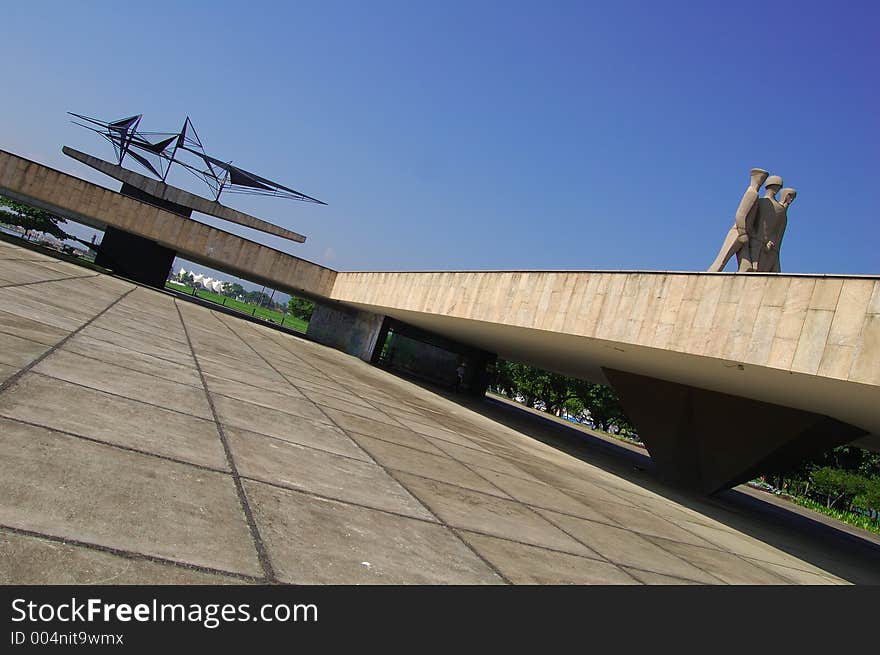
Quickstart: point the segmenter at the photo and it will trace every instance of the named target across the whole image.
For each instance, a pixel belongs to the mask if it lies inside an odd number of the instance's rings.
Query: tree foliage
[[[60,228],[59,224],[66,224],[66,219],[41,209],[35,208],[18,202],[4,196],[0,195],[0,221],[6,224],[19,226],[28,231],[32,230],[48,234],[62,240],[69,238],[68,234]]]
[[[242,285],[237,282],[226,284],[223,289],[222,294],[228,297],[236,299],[245,297],[247,292]]]
[[[880,454],[851,445],[843,445],[802,461],[797,467],[768,477],[775,487],[791,495],[809,498],[829,508],[845,511],[868,510],[880,511]]]
[[[288,305],[289,313],[296,318],[306,321],[309,321],[314,310],[315,304],[314,302],[309,300],[292,296],[289,301]]]
[[[828,466],[813,469],[810,474],[810,479],[815,493],[825,496],[826,507],[832,508],[846,506],[851,507],[855,498],[867,490],[870,480],[860,474],[843,469],[835,468]]]
[[[608,430],[613,425],[622,431],[633,431],[615,393],[610,387],[538,369],[525,364],[500,360],[497,364],[494,386],[498,392],[515,399],[519,399],[529,407],[536,408],[559,416],[564,412],[578,418],[585,418],[588,414],[597,428]]]

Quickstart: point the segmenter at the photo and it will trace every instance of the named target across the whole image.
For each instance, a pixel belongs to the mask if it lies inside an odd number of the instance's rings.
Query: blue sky
[[[62,143],[109,157],[109,146],[67,121],[67,110],[112,119],[143,112],[142,129],[175,130],[189,113],[209,151],[330,203],[325,207],[274,199],[231,197],[229,204],[310,236],[303,245],[227,228],[339,270],[566,269],[704,270],[715,257],[754,165],[769,169],[798,190],[782,252],[783,272],[880,274],[877,181],[880,177],[877,71],[880,67],[880,5],[875,2],[777,2],[756,5],[722,2],[186,2],[31,2],[4,6],[2,53],[5,86],[0,147],[111,186],[59,152]]]

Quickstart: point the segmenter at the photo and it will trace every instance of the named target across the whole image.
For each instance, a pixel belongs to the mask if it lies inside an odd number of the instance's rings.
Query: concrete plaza
[[[875,540],[784,509],[757,512],[739,490],[708,499],[668,489],[605,441],[585,434],[582,446],[570,440],[571,429],[496,402],[459,401],[393,376],[344,353],[0,241],[0,583],[181,583],[502,584],[506,583],[651,584],[819,584],[880,582],[880,546]]]

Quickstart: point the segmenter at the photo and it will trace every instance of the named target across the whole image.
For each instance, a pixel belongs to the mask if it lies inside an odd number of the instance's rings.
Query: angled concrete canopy
[[[12,155],[0,151],[0,192],[90,224],[114,226],[171,248],[190,259],[295,293],[304,293],[333,306],[389,317],[476,348],[553,371],[620,386],[624,402],[658,462],[676,477],[693,465],[694,457],[674,456],[678,443],[689,442],[696,448],[712,448],[710,434],[718,425],[742,425],[743,440],[725,428],[725,446],[732,455],[714,469],[698,464],[700,487],[709,492],[738,480],[762,462],[779,467],[809,446],[821,450],[845,441],[880,450],[880,276],[562,271],[339,273],[182,217]],[[711,420],[684,421],[664,439],[657,423],[654,399],[658,389],[675,389],[676,384],[696,391],[684,393],[690,406],[715,407]],[[774,417],[787,407],[802,425],[779,440]],[[763,422],[748,420],[746,400],[773,406]],[[349,320],[354,329],[379,330],[382,320]],[[375,334],[354,341],[377,346]],[[681,407],[670,406],[670,413],[682,413]]]

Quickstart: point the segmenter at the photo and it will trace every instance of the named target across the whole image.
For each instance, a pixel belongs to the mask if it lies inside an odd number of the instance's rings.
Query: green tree
[[[853,499],[853,505],[860,508],[871,510],[880,511],[880,477],[867,479],[864,489]]]
[[[621,431],[632,432],[632,427],[624,412],[617,395],[611,387],[599,384],[591,384],[584,400],[585,405],[589,410],[595,425],[601,429],[606,430],[610,429],[612,425],[616,425]]]
[[[825,466],[814,469],[811,473],[810,478],[814,491],[824,496],[826,507],[833,508],[839,503],[851,510],[855,498],[868,491],[870,481],[862,475],[843,469]]]
[[[68,234],[60,228],[59,224],[66,224],[66,219],[46,211],[29,206],[0,195],[0,221],[6,224],[19,226],[27,230],[33,230],[48,234],[63,240],[69,238]]]
[[[226,285],[223,289],[223,295],[232,298],[237,298],[246,296],[246,291],[238,282],[234,282]]]
[[[302,298],[291,296],[291,297],[288,303],[288,311],[293,316],[304,321],[309,321],[316,305],[313,301]]]
[[[533,408],[543,403],[543,410],[560,416],[563,409],[576,416],[580,416],[587,410],[598,428],[607,430],[614,424],[624,432],[633,431],[615,393],[610,387],[538,369],[525,364],[500,360],[497,365],[494,386],[497,391],[513,399],[519,398],[526,405]]]

